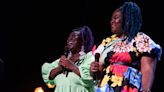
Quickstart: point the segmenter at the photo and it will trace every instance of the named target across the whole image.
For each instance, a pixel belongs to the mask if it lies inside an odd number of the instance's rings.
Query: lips
[[[114,29],[115,27],[115,25],[111,25],[111,29]]]
[[[67,43],[67,46],[70,50],[73,46],[72,42],[68,42],[70,43]]]

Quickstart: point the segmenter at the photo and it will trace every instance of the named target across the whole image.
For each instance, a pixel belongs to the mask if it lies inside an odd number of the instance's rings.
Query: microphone
[[[98,62],[99,62],[100,53],[95,53],[95,61]]]
[[[70,50],[66,47],[65,46],[64,54],[66,57],[67,58]]]
[[[64,54],[65,55],[68,60],[70,58],[68,56],[70,51],[66,46]],[[66,72],[66,78],[68,75],[68,70],[67,69],[63,67],[63,73],[65,74]]]
[[[98,72],[94,72],[96,73],[93,73],[94,84],[96,84],[97,86],[98,83],[97,79],[98,81]],[[100,54],[101,53],[95,53],[95,62],[99,62]]]

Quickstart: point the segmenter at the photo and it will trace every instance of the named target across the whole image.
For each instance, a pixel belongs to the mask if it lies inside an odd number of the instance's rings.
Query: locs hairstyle
[[[80,32],[80,36],[82,39],[82,44],[84,51],[84,52],[88,52],[91,51],[94,41],[93,35],[90,28],[87,26],[81,26],[83,27],[78,27],[72,30],[72,31],[76,31]]]
[[[140,31],[142,24],[142,17],[140,8],[136,3],[132,2],[125,2],[120,8],[119,6],[119,10],[122,12],[123,18],[123,24],[122,26],[123,30],[128,37],[128,41],[131,41],[138,31]]]

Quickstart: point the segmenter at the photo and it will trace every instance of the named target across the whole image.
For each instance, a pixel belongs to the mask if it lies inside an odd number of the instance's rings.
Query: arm
[[[68,70],[67,73],[69,70],[73,72],[79,76],[81,76],[80,73],[79,68],[76,66],[69,60],[64,56],[63,55],[60,59],[59,65],[62,66]]]
[[[62,66],[60,64],[59,66],[51,70],[49,78],[51,80],[55,78],[58,74],[62,73],[63,69],[62,71]],[[79,67],[74,66],[76,65],[71,64],[67,65],[70,67],[64,67],[67,68],[69,70],[70,70],[79,76],[80,76],[80,72],[78,68]],[[69,62],[68,60],[67,62]]]
[[[53,80],[49,79],[50,74],[51,70],[57,67],[58,67],[59,59],[58,59],[56,60],[51,63],[44,63],[41,68],[42,77],[45,83],[48,85],[51,85],[50,89],[51,88],[52,88],[53,85],[54,87],[55,83]],[[50,86],[48,86],[48,87],[49,87]]]
[[[70,70],[74,72],[76,74],[81,77],[80,73],[79,68],[72,64],[70,68]]]
[[[58,74],[62,73],[62,68],[59,64],[59,66],[51,70],[49,77],[50,80],[54,79]]]
[[[143,92],[150,92],[147,90],[150,90],[152,86],[154,80],[154,76],[156,67],[157,60],[150,57],[144,56],[141,58],[141,65],[142,79],[142,84]]]

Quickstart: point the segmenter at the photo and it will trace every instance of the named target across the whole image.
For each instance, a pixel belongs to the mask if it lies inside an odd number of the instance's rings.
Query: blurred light
[[[41,88],[43,87],[37,87],[34,92],[43,92],[45,91]]]
[[[45,85],[49,86],[47,87],[50,88],[54,88],[55,86],[56,85],[52,85],[49,83]]]

